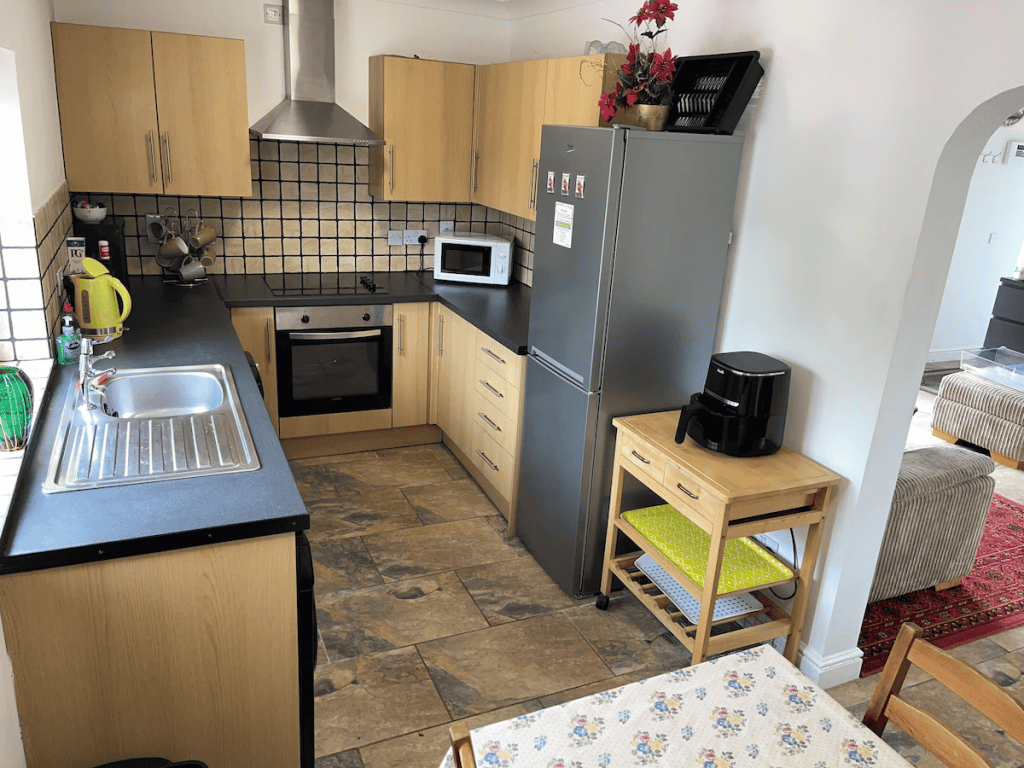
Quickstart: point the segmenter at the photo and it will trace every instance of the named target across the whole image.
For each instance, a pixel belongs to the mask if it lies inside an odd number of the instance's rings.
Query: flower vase
[[[636,125],[651,131],[660,131],[664,130],[667,120],[670,108],[668,105],[641,105],[640,104],[632,106],[636,111]]]

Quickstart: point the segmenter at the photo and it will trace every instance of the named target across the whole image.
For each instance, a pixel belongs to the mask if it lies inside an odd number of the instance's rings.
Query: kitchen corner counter
[[[255,471],[43,495],[41,488],[50,461],[65,391],[77,377],[77,366],[55,365],[43,398],[0,539],[0,573],[11,573],[143,554],[306,529],[310,521],[226,309],[211,285],[189,289],[165,286],[159,278],[132,278],[128,286],[134,304],[125,335],[96,351],[115,350],[117,368],[139,368],[220,362],[230,367],[261,467]]]
[[[435,281],[431,273],[388,272],[389,288],[388,293],[333,295],[301,295],[281,296],[273,293],[262,275],[213,276],[211,280],[227,307],[342,305],[349,304],[382,304],[429,301],[438,301],[515,353],[523,356],[528,350],[530,287],[520,283],[513,283],[507,286],[486,286]],[[318,275],[309,275],[317,284]]]

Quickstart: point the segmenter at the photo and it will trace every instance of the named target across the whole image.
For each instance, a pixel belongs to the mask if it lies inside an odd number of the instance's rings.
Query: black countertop
[[[529,322],[530,288],[520,283],[514,283],[507,286],[483,286],[435,281],[431,273],[396,272],[386,274],[387,293],[300,293],[297,287],[293,295],[283,295],[273,292],[263,275],[214,276],[211,280],[227,307],[281,306],[308,306],[350,304],[383,304],[437,300],[517,354],[526,354]],[[311,287],[336,281],[339,277],[336,273],[320,274],[289,275],[298,281],[306,280]],[[282,275],[268,276],[276,280]],[[361,275],[352,276],[357,282]]]
[[[37,423],[33,429],[0,542],[0,573],[33,570],[306,529],[309,518],[225,307],[211,285],[190,289],[165,286],[159,278],[132,278],[128,286],[134,303],[125,336],[96,350],[117,352],[114,366],[121,368],[213,363],[229,364],[261,466],[257,471],[43,495],[41,486],[48,467],[65,391],[77,377],[77,366],[54,366]]]

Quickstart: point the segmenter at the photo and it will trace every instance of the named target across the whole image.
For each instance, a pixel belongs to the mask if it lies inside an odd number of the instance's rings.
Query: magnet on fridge
[[[549,171],[547,175],[547,193],[553,194],[555,190],[555,172]]]
[[[584,198],[584,193],[585,175],[576,175],[575,196],[578,198]]]
[[[570,192],[570,173],[562,173],[561,194],[568,196]]]

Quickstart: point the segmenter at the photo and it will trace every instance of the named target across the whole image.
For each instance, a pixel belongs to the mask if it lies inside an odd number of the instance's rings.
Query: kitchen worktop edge
[[[525,355],[528,351],[530,287],[519,282],[505,286],[493,286],[438,282],[430,272],[388,273],[391,290],[386,294],[280,296],[273,294],[262,275],[215,275],[211,279],[226,307],[256,307],[321,306],[363,304],[391,304],[422,301],[438,301],[516,354]]]

